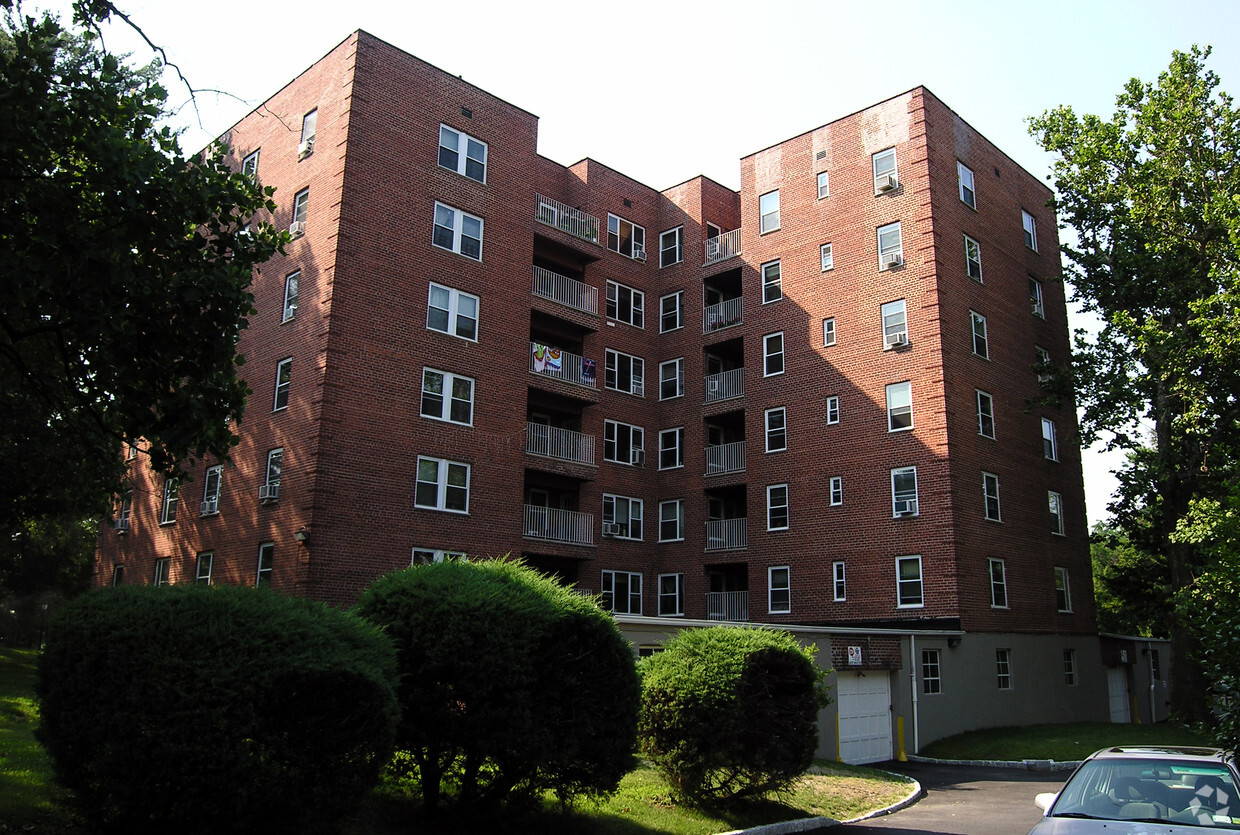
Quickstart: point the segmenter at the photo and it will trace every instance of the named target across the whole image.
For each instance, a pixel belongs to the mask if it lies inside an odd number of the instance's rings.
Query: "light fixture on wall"
[[[307,543],[309,538],[309,529],[303,525],[295,532],[294,536],[297,541],[303,545]]]
[[[960,646],[961,642],[961,638],[957,636],[953,636],[948,638],[948,644],[949,648],[956,648]]]

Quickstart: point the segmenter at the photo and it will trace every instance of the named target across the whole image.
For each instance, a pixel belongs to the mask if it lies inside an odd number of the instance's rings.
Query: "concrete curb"
[[[1032,759],[1013,761],[989,760],[960,760],[938,759],[908,754],[907,761],[928,764],[958,766],[995,767],[1026,769],[1032,771],[1044,771],[1049,772],[1073,770],[1079,766],[1081,761],[1063,761]]]
[[[810,831],[835,826],[844,823],[852,823],[890,814],[914,804],[923,794],[922,788],[917,781],[907,776],[884,771],[883,773],[900,778],[911,785],[911,791],[905,798],[889,806],[846,821],[840,821],[825,817],[808,818],[770,824],[718,834],[719,835],[782,835]]]

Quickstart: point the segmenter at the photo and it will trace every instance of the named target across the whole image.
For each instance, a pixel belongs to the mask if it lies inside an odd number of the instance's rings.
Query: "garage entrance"
[[[882,671],[871,671],[867,673],[837,673],[836,690],[840,757],[845,763],[862,764],[892,760],[892,717],[889,673]]]

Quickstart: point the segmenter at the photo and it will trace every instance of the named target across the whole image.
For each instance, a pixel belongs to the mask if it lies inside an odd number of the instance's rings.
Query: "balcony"
[[[718,330],[738,325],[743,322],[743,309],[742,298],[738,297],[707,306],[703,309],[703,333],[708,334]]]
[[[748,609],[748,591],[733,591],[731,592],[710,592],[706,593],[707,613],[707,619],[716,621],[739,622],[745,622],[749,620]]]
[[[745,470],[745,441],[730,443],[705,447],[705,475],[709,476],[730,473],[741,472]]]
[[[591,465],[595,465],[595,437],[570,430],[549,426],[545,424],[529,422],[526,429],[526,452],[532,454],[569,462]]]
[[[594,361],[561,349],[535,342],[531,342],[529,371],[532,373],[550,377],[579,386],[596,389],[597,385],[596,365]]]
[[[536,296],[589,315],[598,315],[597,300],[597,288],[568,277],[560,275],[544,268],[534,266],[532,293]]]
[[[747,517],[742,517],[728,519],[714,520],[706,522],[706,531],[707,535],[705,552],[742,550],[747,548]]]
[[[526,504],[523,508],[523,535],[527,538],[577,545],[594,545],[593,522],[593,514],[579,512]]]
[[[536,220],[581,239],[600,245],[599,231],[600,225],[598,219],[563,203],[540,195],[536,195]]]
[[[744,393],[744,368],[738,368],[705,376],[706,391],[705,400],[706,404],[742,397]]]
[[[720,235],[714,238],[708,238],[704,243],[705,256],[703,265],[706,266],[726,260],[741,254],[741,232],[739,228]]]

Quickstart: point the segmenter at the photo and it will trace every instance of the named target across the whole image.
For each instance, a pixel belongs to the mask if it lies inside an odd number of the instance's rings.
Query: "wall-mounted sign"
[[[859,646],[848,646],[848,666],[860,666],[862,663],[862,648]]]

